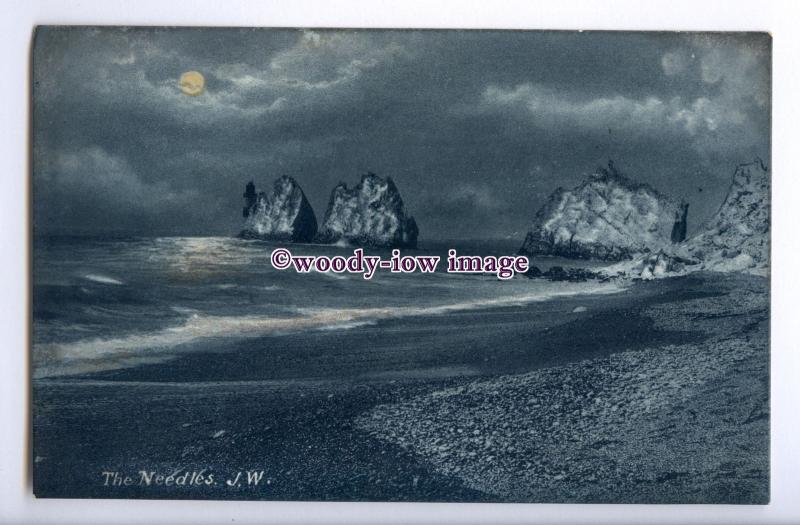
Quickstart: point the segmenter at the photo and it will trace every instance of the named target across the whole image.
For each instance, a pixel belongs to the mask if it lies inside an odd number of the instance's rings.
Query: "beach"
[[[759,282],[731,278],[727,295],[648,305],[642,312],[653,320],[655,329],[700,331],[708,337],[694,343],[661,345],[627,350],[602,358],[588,359],[517,375],[510,375],[448,388],[401,403],[382,405],[359,418],[359,427],[430,460],[436,471],[462,479],[467,487],[501,495],[510,501],[640,503],[768,503],[769,415],[768,303]]]
[[[68,373],[45,374],[33,380],[34,488],[38,496],[58,497],[390,501],[573,501],[656,502],[701,500],[737,503],[763,503],[768,493],[768,282],[765,278],[707,273],[603,289],[592,283],[560,295],[537,281],[517,276],[502,295],[515,297],[527,286],[544,298],[497,302],[498,296],[457,297],[459,307],[441,309],[429,297],[421,312],[407,310],[414,294],[389,315],[371,315],[292,330],[264,330],[261,318],[244,337],[223,333],[185,339],[180,327],[155,326],[160,342],[166,333],[178,349],[133,357],[132,342],[143,339],[86,339],[112,357],[63,364]],[[140,483],[140,471],[180,475],[185,472],[214,474],[215,484],[157,486]],[[246,471],[264,471],[259,484],[227,484]],[[131,477],[131,484],[105,484],[104,471]],[[328,278],[319,286],[332,287],[331,307],[345,284]],[[469,290],[500,284],[476,279],[457,282]],[[240,309],[242,290],[227,307]],[[418,286],[451,284],[442,277]],[[118,291],[123,285],[91,282]],[[396,297],[411,282],[386,294]]]

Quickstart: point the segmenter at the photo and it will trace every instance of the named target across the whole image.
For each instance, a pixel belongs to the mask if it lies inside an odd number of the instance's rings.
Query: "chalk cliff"
[[[323,222],[314,242],[325,243],[344,242],[355,245],[389,247],[416,247],[418,230],[414,217],[407,215],[403,201],[397,188],[390,177],[384,179],[372,173],[363,175],[360,182],[350,190],[345,183],[340,183],[333,189]]]
[[[607,275],[625,275],[647,279],[672,276],[694,271],[743,272],[766,276],[769,272],[770,258],[770,172],[759,158],[750,163],[740,165],[736,168],[727,196],[717,212],[704,226],[699,233],[682,243],[667,247],[654,254],[643,255],[633,260],[610,266],[603,271]]]
[[[688,240],[678,253],[682,252],[687,256],[701,262],[702,269],[714,271],[747,271],[751,273],[767,273],[769,266],[770,242],[770,172],[759,158],[750,163],[740,165],[736,168],[730,188],[724,201],[715,215],[697,235]]]
[[[245,204],[243,211],[245,223],[239,237],[260,239],[287,242],[311,242],[317,232],[317,219],[311,206],[301,188],[293,178],[284,175],[276,180],[270,193],[260,192],[256,194],[254,182],[248,183],[244,194]]]

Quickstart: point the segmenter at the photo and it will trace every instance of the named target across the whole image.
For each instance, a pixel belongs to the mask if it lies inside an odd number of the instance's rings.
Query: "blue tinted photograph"
[[[570,503],[684,503],[767,504],[770,497],[770,326],[771,36],[764,33],[39,26],[32,40],[32,288],[31,367],[34,494],[41,498]]]

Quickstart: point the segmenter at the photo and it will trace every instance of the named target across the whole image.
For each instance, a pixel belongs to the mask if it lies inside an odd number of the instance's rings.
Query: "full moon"
[[[192,96],[197,96],[203,93],[204,89],[205,80],[202,74],[196,71],[189,71],[183,73],[180,78],[180,89],[185,95]]]

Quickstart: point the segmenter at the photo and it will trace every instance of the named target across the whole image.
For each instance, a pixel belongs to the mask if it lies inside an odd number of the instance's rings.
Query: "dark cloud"
[[[251,178],[264,187],[281,173],[296,176],[320,216],[333,186],[339,181],[354,182],[366,170],[394,177],[425,238],[504,236],[523,231],[538,207],[557,186],[572,186],[609,158],[632,176],[691,203],[695,224],[715,211],[735,164],[769,154],[770,98],[770,40],[763,34],[607,33],[486,31],[330,31],[223,29],[42,28],[37,32],[34,55],[34,209],[37,231],[119,231],[135,233],[229,234],[239,230],[242,185]],[[178,78],[183,71],[200,70],[206,78],[206,94],[191,98],[180,93]]]

